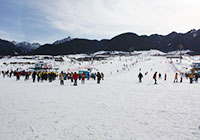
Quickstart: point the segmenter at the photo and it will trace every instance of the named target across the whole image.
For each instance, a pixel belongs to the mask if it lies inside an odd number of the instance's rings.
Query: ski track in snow
[[[33,83],[29,81],[26,82],[22,80],[16,82],[14,78],[10,79],[0,77],[0,125],[0,140],[200,140],[200,101],[199,83],[190,85],[188,80],[184,79],[182,84],[173,82],[175,72],[173,67],[169,63],[166,58],[160,57],[151,57],[148,61],[137,58],[138,63],[131,67],[129,71],[123,71],[120,69],[124,63],[131,64],[136,61],[121,62],[109,60],[107,64],[97,65],[96,67],[107,74],[101,84],[97,86],[96,81],[91,80],[82,85],[78,81],[78,86],[74,87],[69,81],[65,81],[65,86],[60,86],[58,79],[52,83],[45,82],[41,83]],[[167,82],[160,79],[155,86],[152,77],[155,70],[162,74],[167,73]],[[139,83],[137,77],[140,67],[143,74],[148,70],[148,75],[143,77],[143,83]],[[115,71],[119,68],[119,72]]]

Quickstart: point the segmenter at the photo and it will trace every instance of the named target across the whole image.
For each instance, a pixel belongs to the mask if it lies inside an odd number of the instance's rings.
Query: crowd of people
[[[59,74],[60,84],[63,85],[64,85],[64,81],[66,80],[70,80],[73,84],[74,81],[74,86],[77,86],[77,80],[80,80],[82,85],[83,83],[84,85],[86,78],[87,80],[94,79],[92,80],[97,80],[97,84],[100,84],[100,81],[103,80],[104,80],[104,73],[100,72],[102,73],[99,72],[95,73],[84,73],[86,72],[80,73],[73,72],[69,73],[64,73],[63,71]]]
[[[24,78],[25,82],[26,80],[30,80],[32,76],[32,79],[34,83],[37,79],[38,82],[47,81],[51,82],[55,80],[57,76],[57,73],[55,72],[45,72],[37,71],[39,72],[33,71],[34,72],[26,71],[17,71],[19,70],[13,71],[9,71],[10,70],[6,71],[3,71],[1,72],[4,78],[7,76],[8,77],[13,78],[11,77],[16,77],[16,79],[17,81],[23,78]]]
[[[1,71],[0,75],[1,73],[5,79],[5,77],[16,77],[16,79],[17,81],[24,78],[25,81],[30,80],[32,79],[33,83],[37,81],[38,82],[48,81],[50,82],[55,81],[57,77],[58,77],[60,81],[60,85],[64,85],[64,81],[66,80],[70,80],[73,85],[76,86],[77,86],[77,82],[78,80],[81,81],[81,84],[84,84],[86,79],[87,80],[92,79],[97,81],[97,84],[100,84],[100,80],[104,80],[104,74],[99,72],[95,73],[88,73],[90,72],[84,73],[71,72],[66,73],[62,71],[60,74],[56,72],[52,72],[32,71],[34,72],[26,71],[17,71],[19,70],[13,71],[9,71],[9,70],[7,71]],[[186,77],[187,80],[188,78],[191,84],[194,82],[198,82],[198,77],[199,79],[200,75],[196,73],[185,73],[187,74],[181,73],[182,74],[175,73],[173,82],[176,83],[180,82],[181,84],[183,81],[183,77]],[[154,84],[157,84],[157,80],[162,78],[162,74],[160,73],[155,72],[153,75]],[[138,75],[139,81],[139,83],[142,83],[143,75],[140,71]],[[164,73],[164,79],[166,82],[167,78],[167,74],[165,73]],[[144,74],[146,75],[149,73],[147,72]],[[180,76],[180,78],[178,81],[178,76]],[[141,72],[141,69],[140,70]]]
[[[66,80],[70,80],[70,81],[75,84],[72,85],[77,86],[77,80],[80,80],[82,84],[84,84],[86,79],[88,80],[93,79],[93,80],[97,80],[97,84],[100,84],[100,81],[103,80],[104,80],[104,73],[102,72],[92,73],[86,72],[88,73],[76,73],[78,72],[64,73],[63,70],[60,74],[56,72],[52,72],[36,71],[31,72],[29,71],[17,71],[19,70],[13,71],[9,71],[9,70],[7,71],[1,71],[0,75],[1,73],[5,79],[5,77],[13,78],[11,77],[16,77],[16,81],[21,80],[19,79],[24,79],[25,81],[30,80],[32,79],[33,83],[37,81],[38,82],[48,81],[50,82],[55,81],[58,76],[59,78],[61,86],[62,85],[64,85],[64,81]]]

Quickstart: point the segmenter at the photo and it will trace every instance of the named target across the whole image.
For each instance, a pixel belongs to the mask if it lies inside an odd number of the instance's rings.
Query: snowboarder
[[[155,72],[153,76],[153,78],[155,82],[154,84],[157,84],[157,72]]]
[[[141,72],[138,74],[139,82],[140,84],[142,81],[143,76]]]

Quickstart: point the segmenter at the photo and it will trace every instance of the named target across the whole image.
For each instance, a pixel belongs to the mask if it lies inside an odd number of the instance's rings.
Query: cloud
[[[10,35],[6,32],[2,30],[0,30],[0,38],[10,38]]]
[[[194,28],[198,29],[200,21],[200,13],[199,9],[200,1],[198,0],[135,0],[55,0],[37,0],[31,1],[19,0],[23,6],[19,13],[22,13],[20,20],[22,25],[22,34],[24,34],[24,39],[28,41],[31,40],[38,40],[41,42],[49,41],[53,43],[54,39],[59,39],[67,36],[97,39],[110,38],[121,33],[128,32],[134,32],[138,34],[145,34],[149,35],[154,33],[167,34],[172,31],[185,32]]]
[[[1,39],[10,40],[16,40],[15,36],[14,36],[8,32],[4,31],[5,30],[0,29],[0,37]]]
[[[197,18],[200,14],[198,7],[200,3],[198,0],[193,0],[192,2],[189,0],[167,0],[169,1],[161,0],[96,0],[57,0],[56,2],[53,0],[36,0],[31,4],[34,5],[41,11],[46,15],[46,18],[53,27],[57,29],[78,37],[80,36],[85,37],[110,37],[122,32],[129,31],[135,32],[140,34],[163,33],[168,33],[173,30],[180,31],[187,31],[193,28],[199,28],[198,23],[200,23],[200,19]]]

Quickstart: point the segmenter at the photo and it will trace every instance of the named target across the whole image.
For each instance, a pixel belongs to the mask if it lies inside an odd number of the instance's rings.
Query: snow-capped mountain
[[[0,53],[5,54],[12,54],[17,51],[14,50],[18,50],[18,54],[27,54],[38,55],[42,54],[49,55],[61,55],[72,54],[87,53],[87,54],[96,52],[101,51],[123,51],[127,52],[136,51],[156,49],[167,53],[168,52],[179,50],[178,46],[181,44],[184,50],[191,50],[193,54],[200,54],[200,46],[199,48],[200,40],[200,30],[193,29],[185,33],[181,33],[173,32],[167,35],[163,35],[155,34],[149,36],[145,35],[138,35],[134,33],[129,32],[118,35],[110,39],[95,40],[75,38],[68,37],[61,40],[58,40],[51,44],[47,44],[41,45],[37,43],[33,43],[23,42],[19,43],[14,41],[13,42],[5,43],[4,41],[0,42],[0,51],[2,47],[5,52],[1,51]],[[6,50],[11,48],[5,47],[9,45],[13,47],[14,51],[12,49],[8,52]]]
[[[0,39],[0,55],[18,55],[24,53],[19,49],[15,46],[15,45],[8,41]]]
[[[53,43],[55,45],[61,44],[72,40],[72,39],[69,35],[68,37],[61,40],[58,40]]]
[[[193,35],[194,39],[198,34],[197,32],[199,32],[195,29],[194,29],[189,32]]]
[[[21,42],[19,43],[15,41],[12,41],[12,45],[13,43],[17,48],[21,50],[25,53],[31,52],[32,51],[40,47],[41,45],[38,43]]]

